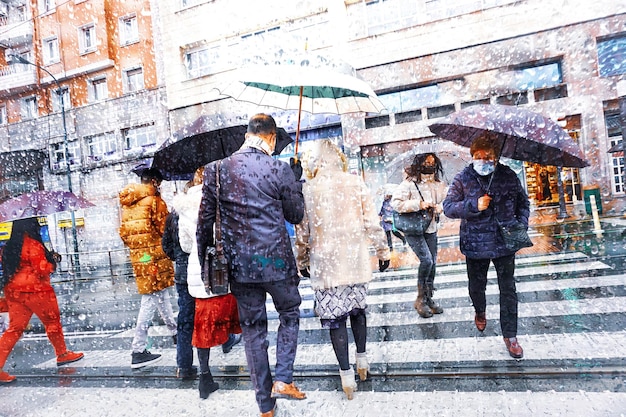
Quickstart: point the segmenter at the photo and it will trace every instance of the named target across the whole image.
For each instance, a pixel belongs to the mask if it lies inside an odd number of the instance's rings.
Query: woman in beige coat
[[[343,390],[350,400],[357,387],[348,354],[348,337],[346,323],[349,316],[356,347],[356,367],[361,380],[366,379],[369,366],[366,354],[366,341],[367,329],[365,309],[368,282],[372,279],[369,246],[373,243],[379,262],[379,270],[384,271],[389,265],[390,255],[385,236],[368,189],[361,177],[347,173],[347,161],[345,155],[329,140],[320,140],[303,159],[303,166],[309,179],[302,188],[305,201],[305,214],[301,223],[296,226],[297,237],[296,241],[297,263],[302,275],[310,278],[315,295],[316,310],[323,327],[330,329],[330,336],[339,365]]]
[[[418,272],[418,293],[414,306],[420,316],[426,318],[443,313],[443,309],[433,301],[434,283],[438,241],[437,236],[439,215],[443,210],[442,204],[447,194],[447,186],[441,179],[443,172],[442,164],[439,158],[433,153],[425,153],[416,155],[412,164],[406,168],[407,177],[395,190],[392,197],[391,205],[394,210],[401,213],[414,212],[425,209],[431,209],[434,213],[433,219],[423,234],[418,235],[405,233],[406,240],[420,261]]]

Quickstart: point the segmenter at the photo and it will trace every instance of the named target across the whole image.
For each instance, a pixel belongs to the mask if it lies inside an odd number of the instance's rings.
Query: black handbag
[[[430,209],[425,209],[414,212],[409,212],[401,213],[394,210],[393,213],[393,224],[395,228],[406,234],[415,235],[423,235],[433,219],[434,211],[431,207]],[[424,200],[420,190],[416,182],[415,184],[422,200]]]
[[[527,232],[527,228],[522,223],[518,222],[505,225],[496,218],[497,223],[506,248],[516,252],[522,248],[534,246]]]
[[[401,213],[394,211],[393,214],[393,223],[395,228],[406,234],[415,235],[423,235],[433,219],[433,209],[428,209],[426,210],[420,210],[416,212],[411,212]]]
[[[207,292],[216,295],[228,294],[229,290],[230,268],[228,260],[225,255],[223,247],[223,242],[221,236],[221,221],[219,200],[220,190],[220,181],[219,177],[221,161],[218,161],[216,171],[216,208],[215,231],[215,246],[208,246],[205,252],[202,275],[203,281]]]

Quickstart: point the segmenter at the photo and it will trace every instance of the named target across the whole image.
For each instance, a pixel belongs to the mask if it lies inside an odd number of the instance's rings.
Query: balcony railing
[[[9,90],[17,88],[29,86],[37,83],[37,77],[36,70],[31,66],[20,64],[11,65],[0,68],[0,85],[2,85],[4,90]]]
[[[0,16],[0,43],[8,45],[12,48],[16,46],[28,44],[32,43],[33,35],[33,26],[32,21],[26,19],[26,17],[22,15],[11,15],[7,16]]]

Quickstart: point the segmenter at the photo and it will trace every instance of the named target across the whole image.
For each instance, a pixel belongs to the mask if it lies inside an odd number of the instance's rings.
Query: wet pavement
[[[503,344],[498,321],[498,293],[494,270],[489,271],[487,329],[481,334],[473,325],[473,311],[467,294],[465,270],[453,223],[447,224],[441,234],[435,297],[446,311],[429,319],[420,318],[412,308],[415,292],[417,259],[397,241],[391,270],[376,274],[368,295],[368,356],[372,367],[369,379],[360,383],[354,400],[348,402],[341,390],[337,365],[327,333],[313,314],[313,293],[305,279],[301,284],[302,314],[296,369],[296,383],[309,394],[308,400],[297,402],[279,401],[277,416],[477,415],[481,416],[528,415],[613,416],[626,415],[626,312],[624,218],[602,219],[602,236],[593,230],[592,221],[544,219],[533,224],[531,236],[536,245],[519,253],[516,272],[519,301],[519,340],[525,351],[523,360],[512,360]],[[183,381],[175,377],[175,347],[166,329],[156,321],[150,332],[151,351],[164,356],[155,366],[134,370],[130,369],[130,347],[139,299],[133,281],[100,279],[92,282],[56,284],[63,313],[63,322],[70,349],[84,351],[86,358],[66,367],[57,368],[52,348],[34,319],[33,328],[17,345],[5,368],[19,378],[15,383],[0,387],[0,416],[156,416],[250,416],[259,415],[249,381],[243,346],[238,344],[228,355],[215,348],[211,354],[212,370],[221,387],[206,400],[198,399],[197,381]],[[269,300],[270,358],[274,358],[277,315]]]

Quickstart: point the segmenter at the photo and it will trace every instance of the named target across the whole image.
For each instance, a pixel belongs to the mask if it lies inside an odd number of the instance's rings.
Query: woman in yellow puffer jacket
[[[175,320],[168,290],[174,283],[174,270],[173,263],[162,250],[161,241],[168,212],[167,206],[157,191],[163,176],[158,171],[151,169],[146,169],[142,174],[142,184],[130,184],[121,191],[119,195],[122,212],[122,218],[119,234],[125,245],[129,247],[131,262],[135,275],[138,292],[142,295],[135,334],[132,344],[132,368],[138,368],[152,364],[160,359],[161,355],[153,354],[146,350],[149,326],[155,311],[157,309],[176,342],[177,324]]]

